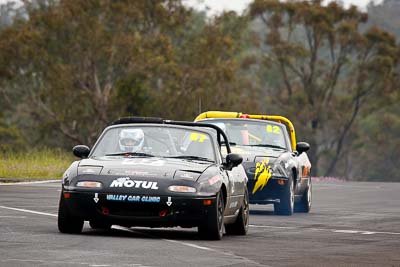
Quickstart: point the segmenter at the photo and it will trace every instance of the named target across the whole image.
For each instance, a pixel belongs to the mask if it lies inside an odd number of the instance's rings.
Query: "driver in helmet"
[[[142,129],[123,129],[119,134],[119,146],[122,152],[136,152],[142,149],[142,148],[144,144],[144,133]]]

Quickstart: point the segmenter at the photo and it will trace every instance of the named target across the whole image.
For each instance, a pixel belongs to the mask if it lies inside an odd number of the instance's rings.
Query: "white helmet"
[[[142,129],[123,129],[119,134],[119,144],[121,151],[126,152],[136,152],[140,150],[143,146],[144,142],[144,133]]]

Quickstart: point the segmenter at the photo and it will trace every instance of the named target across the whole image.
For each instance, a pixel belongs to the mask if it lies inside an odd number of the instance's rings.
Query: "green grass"
[[[40,150],[36,150],[25,152],[6,152],[0,153],[0,178],[22,178],[35,179],[39,178],[43,179],[60,179],[63,173],[75,159],[71,153],[59,150],[42,149]]]

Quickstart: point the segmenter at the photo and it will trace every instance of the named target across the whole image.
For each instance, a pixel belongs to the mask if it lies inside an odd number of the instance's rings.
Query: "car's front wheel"
[[[242,206],[239,212],[239,214],[234,224],[225,225],[225,229],[227,234],[234,235],[246,235],[248,231],[249,225],[249,204],[248,191],[246,187]]]
[[[288,183],[285,187],[281,197],[280,199],[280,203],[278,203],[274,204],[274,210],[276,214],[281,215],[292,215],[294,210],[294,183],[292,177],[290,177],[288,181]]]
[[[67,207],[66,208],[65,200],[62,194],[61,195],[59,204],[58,217],[58,228],[61,233],[76,234],[81,233],[83,227],[84,221],[83,219],[76,217],[71,215]]]
[[[295,211],[298,212],[309,213],[311,209],[312,201],[312,186],[311,179],[300,201],[295,203]]]
[[[198,231],[200,236],[207,239],[212,240],[218,240],[222,239],[224,226],[224,210],[225,210],[223,194],[220,190],[216,197],[216,203],[213,209],[209,212],[207,217],[202,224],[198,226]]]

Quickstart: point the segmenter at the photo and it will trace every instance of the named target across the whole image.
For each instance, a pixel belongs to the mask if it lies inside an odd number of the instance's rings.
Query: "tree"
[[[231,12],[210,19],[184,6],[180,0],[122,1],[104,0],[36,0],[24,2],[25,15],[17,19],[0,34],[0,92],[10,100],[9,110],[16,114],[14,123],[18,125],[33,143],[44,143],[55,146],[69,146],[75,143],[93,144],[100,131],[113,120],[122,116],[158,116],[166,118],[192,120],[198,112],[207,109],[229,109],[242,107],[241,96],[252,94],[240,88],[247,81],[236,78],[241,63],[237,56],[242,50],[242,34],[248,20]]]
[[[246,78],[239,74],[241,59],[237,56],[242,53],[245,30],[248,22],[247,18],[239,16],[233,12],[227,12],[206,22],[204,18],[198,22],[200,26],[193,28],[186,28],[183,34],[177,38],[171,39],[179,48],[174,55],[176,64],[173,70],[173,76],[163,78],[161,84],[165,91],[160,95],[158,105],[162,114],[171,118],[193,120],[201,112],[208,110],[224,110],[241,109],[249,106],[252,98],[248,99],[254,92],[247,90],[243,90],[243,85],[247,82]],[[197,21],[193,21],[190,25],[195,25]],[[163,88],[155,92],[162,92]],[[194,16],[194,20],[199,19]]]
[[[313,174],[323,174],[318,169],[325,169],[324,175],[331,175],[343,155],[343,149],[350,131],[363,108],[368,108],[369,112],[373,112],[377,106],[372,104],[375,97],[381,98],[397,88],[392,84],[399,58],[399,49],[393,36],[378,28],[371,28],[363,33],[358,29],[367,19],[366,14],[359,12],[354,6],[346,9],[333,2],[324,7],[319,1],[280,2],[272,0],[255,0],[250,7],[250,15],[264,23],[265,42],[263,46],[265,64],[279,75],[282,86],[270,91],[271,100],[275,106],[280,106],[289,117],[293,117],[301,135],[307,137],[311,144],[310,158],[313,163]]]
[[[47,133],[61,135],[76,143],[85,143],[92,144],[102,128],[120,115],[131,111],[137,115],[145,113],[142,108],[152,109],[146,100],[145,92],[154,80],[153,75],[170,64],[172,46],[165,32],[178,30],[190,14],[179,1],[172,0],[136,1],[89,0],[47,1],[39,1],[25,2],[24,7],[27,19],[20,19],[1,33],[0,42],[0,59],[3,82],[1,86],[3,92],[17,103],[22,110],[32,118],[40,129],[51,130]],[[128,92],[130,98],[122,100]],[[132,93],[140,97],[132,99]]]

